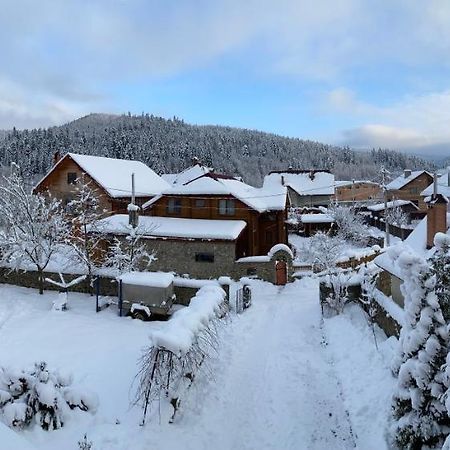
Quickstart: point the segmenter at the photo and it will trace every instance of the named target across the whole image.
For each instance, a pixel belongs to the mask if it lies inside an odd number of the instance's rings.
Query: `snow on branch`
[[[77,409],[95,412],[98,402],[97,398],[94,394],[71,387],[72,381],[71,377],[57,372],[50,371],[45,362],[36,363],[33,370],[23,371],[16,371],[0,368],[0,418],[9,426],[15,428],[24,428],[29,426],[34,422],[38,424],[45,430],[54,430],[62,427],[66,421],[71,410]]]
[[[188,306],[175,312],[172,317],[161,329],[153,331],[150,336],[151,345],[145,349],[139,363],[140,369],[136,377],[138,385],[134,404],[141,404],[143,408],[143,425],[145,422],[147,413],[152,403],[163,397],[169,400],[169,404],[173,408],[170,421],[173,421],[180,405],[180,398],[189,388],[201,369],[207,370],[207,362],[217,353],[218,345],[218,332],[217,328],[219,321],[226,313],[225,302],[226,293],[219,285],[206,285],[199,290]]]

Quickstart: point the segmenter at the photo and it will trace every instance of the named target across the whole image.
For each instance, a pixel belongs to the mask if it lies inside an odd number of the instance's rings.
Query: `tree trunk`
[[[41,296],[44,292],[44,280],[43,271],[42,269],[38,269],[38,279],[39,293]]]

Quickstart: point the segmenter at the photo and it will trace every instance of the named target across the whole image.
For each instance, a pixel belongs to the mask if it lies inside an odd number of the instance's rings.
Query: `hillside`
[[[369,152],[357,152],[347,148],[332,146],[312,141],[285,137],[253,130],[219,126],[200,126],[187,124],[176,118],[169,120],[149,115],[134,116],[128,115],[91,114],[59,127],[8,132],[0,142],[0,165],[9,166],[11,162],[18,162],[26,176],[33,178],[46,172],[50,166],[55,150],[64,153],[68,151],[122,158],[138,159],[146,163],[159,173],[179,171],[189,165],[194,156],[199,157],[202,162],[218,170],[242,176],[245,181],[258,185],[268,171],[292,166],[299,169],[318,168],[331,169],[339,179],[365,178],[375,180],[379,179],[380,167],[384,166],[394,174],[405,168],[432,168],[433,164],[417,157],[386,150],[373,150]]]

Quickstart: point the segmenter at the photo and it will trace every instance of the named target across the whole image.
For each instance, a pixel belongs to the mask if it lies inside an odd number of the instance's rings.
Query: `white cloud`
[[[419,95],[409,95],[398,101],[386,106],[380,106],[359,100],[351,90],[345,89],[336,89],[329,93],[326,100],[326,104],[332,113],[343,114],[349,121],[362,123],[362,125],[342,132],[342,143],[358,147],[387,147],[401,149],[411,149],[435,146],[441,146],[445,143],[450,143],[450,90]]]
[[[190,70],[202,68],[226,55],[239,55],[241,64],[255,73],[286,75],[338,85],[344,74],[364,68],[387,66],[393,62],[411,67],[430,67],[434,64],[450,66],[450,2],[446,0],[378,0],[314,0],[188,0],[180,2],[162,2],[154,0],[67,0],[60,2],[49,0],[3,0],[0,18],[0,54],[2,58],[0,77],[14,82],[25,91],[21,101],[3,100],[0,128],[11,123],[4,117],[27,117],[53,121],[81,110],[98,109],[104,100],[93,98],[92,93],[104,92],[109,84],[155,77],[172,77]],[[336,91],[334,102],[347,102],[349,108],[362,108],[359,115],[372,106],[359,104],[350,92]],[[430,117],[421,117],[432,129],[441,120],[435,111],[430,111]],[[414,129],[419,120],[410,109],[406,114],[414,120]],[[395,127],[386,118],[378,123]],[[406,120],[399,128],[412,128]],[[38,101],[32,98],[37,91],[42,98]],[[400,108],[404,113],[408,102]],[[418,105],[424,110],[427,105]]]

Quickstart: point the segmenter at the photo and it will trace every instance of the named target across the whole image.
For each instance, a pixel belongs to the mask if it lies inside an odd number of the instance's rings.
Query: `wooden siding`
[[[381,198],[382,194],[381,187],[378,185],[371,183],[359,182],[355,182],[354,185],[350,185],[340,186],[336,188],[336,199],[339,201],[353,201],[351,200],[360,201]]]
[[[236,253],[236,257],[259,255],[267,254],[271,247],[278,243],[287,243],[287,236],[285,223],[287,211],[273,211],[260,214],[239,200],[230,195],[226,196],[202,195],[204,196],[189,196],[175,195],[173,196],[163,196],[144,212],[145,215],[199,219],[226,220],[242,220],[246,222],[247,226],[238,240]],[[220,200],[234,200],[234,215],[226,215],[220,214],[219,207]],[[178,199],[181,203],[181,210],[177,213],[172,213],[168,211],[169,199]],[[200,207],[197,200],[201,200],[205,203]]]
[[[116,198],[112,198],[105,189],[86,173],[83,170],[70,156],[65,156],[61,162],[53,168],[50,172],[40,183],[35,189],[35,192],[43,193],[48,192],[54,197],[61,200],[66,203],[74,198],[76,185],[68,183],[68,173],[75,173],[75,177],[78,178],[84,174],[86,182],[91,182],[93,187],[97,191],[100,207],[108,213],[127,213],[127,205],[131,202],[131,197]],[[151,197],[137,197],[136,202],[139,206],[151,199]]]
[[[422,210],[426,210],[426,205],[423,198],[420,194],[424,189],[431,185],[433,181],[433,177],[427,173],[423,173],[400,189],[396,190],[391,190],[387,191],[388,200],[399,199],[412,201],[414,203]]]

